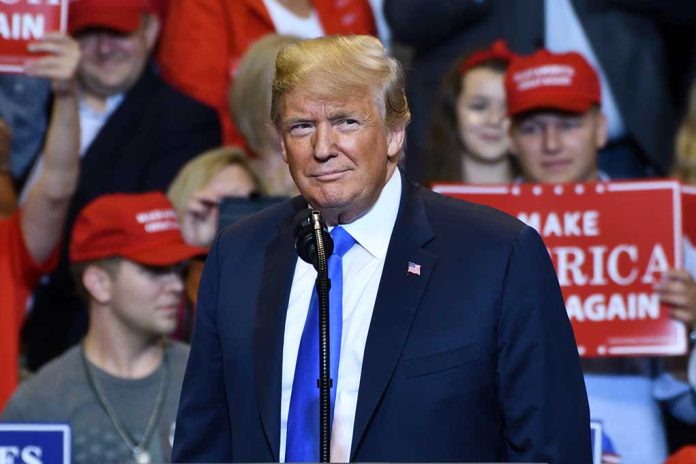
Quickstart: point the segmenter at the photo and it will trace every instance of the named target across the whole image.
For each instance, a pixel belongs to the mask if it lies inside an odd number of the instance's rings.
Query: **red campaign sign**
[[[27,52],[27,45],[31,42],[43,37],[44,33],[50,31],[58,31],[65,32],[67,24],[67,14],[68,0],[0,0],[0,72],[23,73],[23,64],[27,58],[38,55]]]
[[[682,204],[683,229],[685,237],[691,245],[696,246],[696,185],[682,185]]]
[[[653,287],[667,268],[682,266],[682,213],[680,185],[677,181],[646,181],[642,182],[610,182],[554,185],[528,184],[498,185],[493,186],[438,184],[432,187],[437,192],[472,202],[488,205],[515,216],[536,229],[543,238],[557,272],[568,314],[574,329],[580,355],[586,357],[605,357],[684,354],[687,348],[686,331],[684,325],[669,318],[667,309],[661,306]]]

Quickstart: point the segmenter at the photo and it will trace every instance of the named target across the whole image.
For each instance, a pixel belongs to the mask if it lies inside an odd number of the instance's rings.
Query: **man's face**
[[[113,31],[97,29],[93,30],[88,30],[77,35],[82,54],[82,58],[78,72],[80,81],[85,91],[102,98],[118,94],[131,88],[140,76],[146,64],[157,34],[157,27],[156,20],[150,17],[144,17],[141,26],[135,31],[129,34],[121,34]]]
[[[511,128],[511,151],[517,156],[526,181],[546,183],[580,182],[595,180],[597,175],[597,150],[603,146],[606,141],[606,121],[603,115],[595,109],[577,114],[554,111],[541,111],[524,115],[513,121]]]
[[[176,329],[177,321],[177,312],[179,308],[184,287],[181,274],[183,267],[179,265],[166,267],[147,267],[124,258],[110,277],[111,282],[109,305],[115,318],[121,322],[122,326],[133,332],[138,333],[146,337],[168,335]]]
[[[281,143],[284,160],[288,163],[291,174],[300,191],[312,207],[320,210],[328,224],[348,223],[364,214],[374,203],[396,167],[398,155],[403,141],[404,129],[393,131],[386,128],[381,114],[370,91],[357,92],[346,98],[320,98],[304,87],[298,87],[283,96],[281,104]]]

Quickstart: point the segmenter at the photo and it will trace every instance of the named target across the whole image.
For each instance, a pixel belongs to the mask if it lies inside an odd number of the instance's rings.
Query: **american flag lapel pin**
[[[411,274],[413,275],[420,276],[421,274],[421,265],[414,263],[409,261],[408,265],[407,274]]]

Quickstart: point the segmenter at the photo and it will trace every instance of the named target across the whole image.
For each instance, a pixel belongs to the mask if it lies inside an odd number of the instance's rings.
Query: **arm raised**
[[[53,108],[44,150],[44,168],[40,177],[30,192],[22,208],[22,229],[29,252],[37,263],[43,263],[48,259],[55,248],[61,236],[67,210],[76,187],[79,171],[79,121],[77,105],[77,93],[75,77],[80,58],[80,52],[77,42],[65,34],[57,33],[47,33],[44,38],[29,45],[29,51],[46,54],[27,63],[25,69],[28,75],[51,79],[53,94]]]

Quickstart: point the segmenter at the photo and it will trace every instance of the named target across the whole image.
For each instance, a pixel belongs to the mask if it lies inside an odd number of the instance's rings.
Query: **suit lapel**
[[[421,298],[437,260],[437,256],[423,248],[434,236],[425,212],[424,200],[414,185],[404,181],[400,208],[390,242],[368,334],[363,362],[354,427],[351,454],[352,462],[372,417],[392,376],[400,356]],[[420,265],[420,276],[408,272],[409,262]]]
[[[264,261],[264,267],[259,294],[256,321],[254,331],[254,359],[257,397],[265,436],[273,456],[273,461],[279,462],[280,420],[283,344],[287,308],[297,256],[293,248],[292,220],[294,216],[293,212],[280,223],[278,235],[267,246]],[[293,211],[306,207],[306,203],[300,196],[292,200]]]

